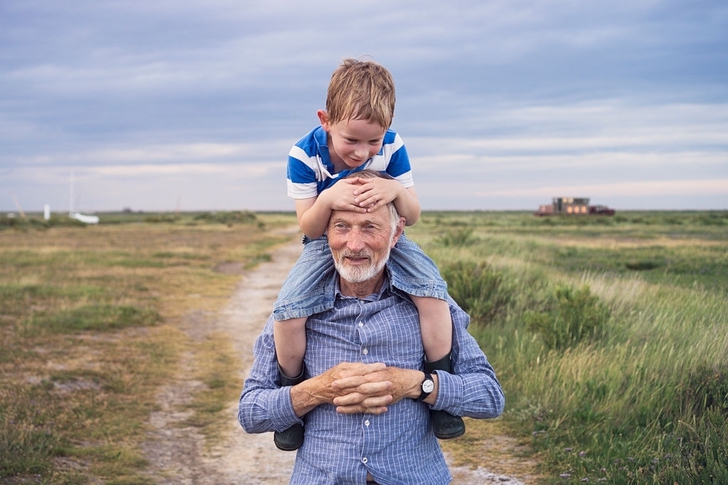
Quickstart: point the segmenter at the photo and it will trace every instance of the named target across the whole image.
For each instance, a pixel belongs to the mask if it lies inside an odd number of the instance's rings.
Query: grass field
[[[0,483],[80,484],[85,483],[141,484],[150,483],[143,473],[145,463],[141,449],[151,412],[156,407],[156,390],[169,379],[182,352],[193,350],[200,356],[198,380],[206,384],[190,405],[194,411],[189,421],[206,435],[214,434],[224,405],[240,393],[240,381],[228,378],[237,358],[223,339],[213,337],[196,343],[178,328],[182,317],[192,309],[213,314],[227,302],[244,269],[268,258],[271,246],[291,239],[276,235],[275,229],[296,224],[293,217],[242,213],[167,215],[105,214],[101,225],[85,227],[66,218],[11,220],[0,217],[0,333],[3,342],[0,357]]]
[[[526,442],[540,462],[547,481],[555,483],[728,483],[728,212],[626,212],[613,217],[537,218],[527,213],[474,212],[427,213],[407,232],[438,263],[454,297],[472,316],[471,329],[496,369],[507,396],[506,412],[499,425]],[[296,222],[293,214],[242,214],[111,214],[98,227],[82,227],[64,218],[43,221],[0,218],[0,333],[3,343],[0,359],[0,483],[86,483],[97,479],[116,484],[148,483],[141,472],[145,464],[140,448],[157,387],[172,373],[179,353],[197,344],[199,354],[234,359],[218,342],[191,342],[177,326],[190,307],[217,311],[227,301],[240,275],[221,268],[244,268],[266,259],[270,247],[283,241],[273,230]],[[194,405],[198,425],[214,434],[221,402],[234,398],[240,390],[219,377],[226,370],[211,358],[200,365],[200,380],[209,384]],[[467,439],[479,439],[484,431],[471,421]]]
[[[513,432],[528,440],[554,483],[676,483],[683,484],[728,483],[728,216],[728,212],[634,212],[611,217],[537,218],[525,213],[430,213],[408,232],[439,264],[453,296],[473,317],[471,332],[476,335],[497,371],[507,396],[505,422]]]

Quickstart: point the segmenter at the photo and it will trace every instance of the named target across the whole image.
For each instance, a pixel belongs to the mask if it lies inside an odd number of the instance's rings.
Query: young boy
[[[294,199],[299,225],[305,235],[303,252],[284,283],[274,307],[274,339],[282,386],[295,385],[304,379],[303,360],[306,348],[306,320],[308,316],[333,308],[335,295],[323,294],[321,283],[334,269],[324,232],[332,210],[370,211],[392,202],[408,225],[414,224],[420,217],[420,205],[415,191],[407,152],[399,135],[389,129],[394,115],[395,93],[392,76],[385,68],[375,62],[346,59],[333,74],[329,85],[325,110],[316,112],[321,125],[301,139],[290,151],[287,176],[288,194]],[[392,251],[388,266],[393,285],[409,295],[418,309],[425,357],[424,367],[426,374],[438,370],[451,372],[452,322],[446,298],[446,285],[433,261],[414,243],[403,236]],[[462,419],[442,411],[430,410],[434,434],[441,439],[455,438],[463,434],[465,429]],[[303,444],[303,426],[296,425],[284,431],[274,433],[275,444],[282,450],[295,450]],[[359,179],[345,176],[363,169],[385,172],[393,178]]]

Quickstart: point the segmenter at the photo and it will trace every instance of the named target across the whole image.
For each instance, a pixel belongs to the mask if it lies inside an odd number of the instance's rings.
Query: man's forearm
[[[290,392],[294,411],[298,417],[302,417],[319,405],[326,403],[327,401],[324,395],[320,375],[306,380],[292,387]]]

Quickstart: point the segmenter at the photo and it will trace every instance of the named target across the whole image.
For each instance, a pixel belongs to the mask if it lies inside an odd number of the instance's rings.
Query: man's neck
[[[339,283],[341,294],[345,296],[359,298],[364,298],[372,294],[377,293],[381,289],[384,279],[384,269],[378,275],[366,281],[359,283],[352,283],[345,280],[339,276]]]

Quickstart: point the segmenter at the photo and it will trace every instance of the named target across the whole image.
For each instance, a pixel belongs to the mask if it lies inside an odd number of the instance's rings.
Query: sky
[[[535,210],[556,196],[584,197],[619,210],[728,209],[728,4],[723,0],[658,1],[646,0],[402,0],[398,1],[270,0],[1,0],[0,5],[0,211],[39,212],[47,203],[53,212],[84,211],[293,210],[293,200],[286,195],[286,155],[293,144],[318,124],[316,110],[324,108],[328,80],[343,58],[370,58],[389,68],[396,82],[397,102],[393,127],[403,138],[412,162],[415,185],[423,210]]]

